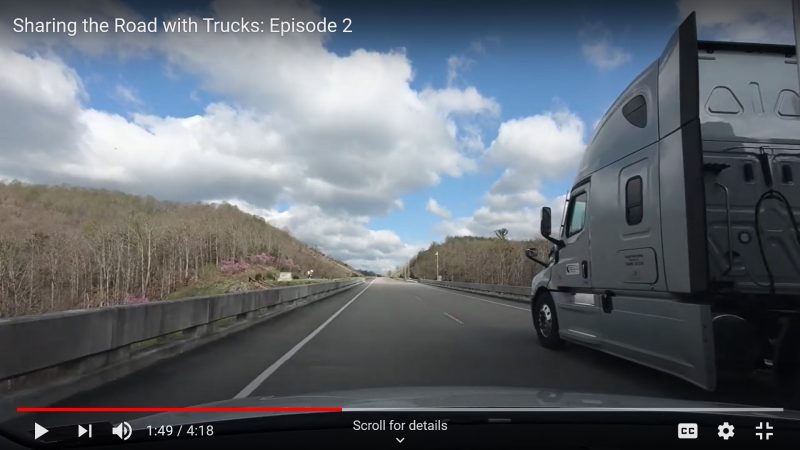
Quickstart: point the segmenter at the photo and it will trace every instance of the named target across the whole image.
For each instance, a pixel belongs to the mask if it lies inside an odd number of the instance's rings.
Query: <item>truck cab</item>
[[[547,262],[530,252],[528,256],[546,267],[532,280],[532,316],[541,345],[556,349],[564,340],[595,348],[677,376],[711,391],[722,378],[743,376],[756,368],[771,367],[780,379],[797,379],[800,336],[800,99],[796,47],[780,45],[698,41],[694,13],[682,23],[659,58],[630,83],[601,120],[585,152],[574,185],[570,190],[559,233],[552,233],[550,208],[542,208],[541,235],[554,244]]]

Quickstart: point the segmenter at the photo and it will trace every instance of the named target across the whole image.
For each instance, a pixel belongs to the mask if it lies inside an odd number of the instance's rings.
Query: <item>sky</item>
[[[291,232],[294,236],[355,267],[383,272],[403,264],[419,250],[452,235],[492,235],[495,229],[507,228],[512,239],[536,238],[540,207],[551,206],[557,217],[595,123],[632,79],[658,57],[675,28],[692,10],[697,12],[700,39],[793,43],[790,0],[707,0],[598,2],[566,0],[545,5],[520,1],[478,2],[362,1],[160,2],[114,0],[105,2],[2,2],[0,15],[0,180],[103,188],[185,202],[229,202]],[[139,33],[35,33],[16,30],[14,18],[37,20],[139,20],[210,17],[218,20],[329,19],[340,27],[333,33]],[[351,19],[350,33],[341,33],[344,18]]]

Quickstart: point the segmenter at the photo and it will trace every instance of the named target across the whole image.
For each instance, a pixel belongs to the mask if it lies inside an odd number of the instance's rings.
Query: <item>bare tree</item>
[[[224,264],[255,265],[270,273],[286,269],[298,274],[311,269],[317,278],[349,277],[353,269],[309,248],[286,232],[273,227],[261,218],[244,213],[232,205],[179,204],[106,191],[64,187],[51,187],[0,183],[0,267],[0,318],[75,308],[115,304],[161,298],[199,278],[204,270],[221,271]]]
[[[508,239],[465,236],[466,237],[449,237],[442,243],[432,243],[428,249],[419,252],[409,263],[409,269],[413,277],[429,279],[435,279],[435,253],[439,252],[440,261],[446,262],[439,270],[445,280],[514,285],[528,285],[534,274],[541,268],[524,257],[524,249],[537,246],[544,253],[550,244],[543,240],[516,241]]]

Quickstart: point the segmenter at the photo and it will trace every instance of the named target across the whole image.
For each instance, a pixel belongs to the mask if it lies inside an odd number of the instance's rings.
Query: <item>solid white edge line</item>
[[[234,398],[238,399],[247,397],[262,384],[270,376],[276,371],[314,337],[369,288],[374,281],[373,280],[361,291],[357,294],[343,306],[333,314],[323,323],[267,368],[239,392]]]
[[[444,315],[458,323],[462,325],[465,323],[455,317],[446,312],[443,312]]]
[[[506,307],[526,311],[530,311],[530,308],[524,308],[506,304],[468,295],[457,292],[451,289],[440,288],[450,293],[461,296],[481,301]],[[434,286],[426,285],[433,288],[438,286]]]

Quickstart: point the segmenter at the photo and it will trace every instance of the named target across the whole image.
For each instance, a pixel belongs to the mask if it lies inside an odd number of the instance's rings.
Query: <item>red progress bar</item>
[[[273,412],[342,412],[342,407],[18,407],[16,412],[25,413],[55,413],[74,412],[119,413],[134,413],[147,412],[151,413],[174,412],[195,412],[199,413],[212,412],[252,412],[256,413]]]

